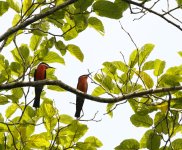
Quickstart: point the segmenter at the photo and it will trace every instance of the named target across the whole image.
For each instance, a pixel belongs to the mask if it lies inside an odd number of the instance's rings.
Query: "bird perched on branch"
[[[49,65],[43,62],[41,63],[40,63],[34,73],[34,81],[41,80],[47,79],[46,78],[46,70],[49,68],[54,68],[50,66]],[[40,96],[43,89],[43,85],[39,85],[35,86],[35,99],[33,105],[33,107],[38,108],[40,107]]]
[[[87,93],[88,85],[87,80],[89,76],[91,73],[85,75],[81,75],[78,79],[77,89],[85,93]],[[84,99],[86,99],[78,95],[76,95],[76,110],[75,117],[78,118],[80,117],[80,114],[84,103]]]

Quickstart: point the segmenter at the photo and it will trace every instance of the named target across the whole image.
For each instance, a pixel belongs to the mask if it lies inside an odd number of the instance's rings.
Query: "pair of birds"
[[[46,78],[46,70],[49,68],[54,68],[52,67],[47,64],[42,62],[43,63],[40,63],[34,73],[34,81],[41,80],[47,79]],[[81,75],[78,80],[77,89],[85,93],[87,92],[88,86],[87,80],[89,75],[91,74],[87,74],[85,75]],[[33,105],[33,107],[38,108],[40,107],[40,96],[43,89],[43,86],[41,85],[39,85],[35,87],[35,97]],[[78,118],[80,117],[80,115],[84,102],[84,98],[77,95],[76,98],[76,110],[75,117]]]

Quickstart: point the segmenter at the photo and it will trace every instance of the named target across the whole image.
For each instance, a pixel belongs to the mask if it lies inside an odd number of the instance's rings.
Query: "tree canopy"
[[[79,45],[72,44],[72,40],[76,38],[83,32],[89,28],[92,28],[102,36],[106,33],[102,18],[113,19],[117,21],[122,20],[125,12],[129,12],[132,15],[137,15],[136,20],[141,19],[150,13],[163,20],[167,23],[174,27],[180,32],[182,31],[181,20],[177,13],[181,13],[182,1],[178,0],[161,2],[162,1],[146,0],[73,0],[0,0],[0,17],[7,13],[11,13],[14,15],[12,21],[12,26],[0,36],[0,103],[5,109],[4,115],[0,112],[0,149],[57,149],[64,150],[68,149],[81,150],[93,150],[101,148],[104,143],[95,136],[84,137],[90,126],[83,122],[82,117],[78,119],[68,115],[60,113],[55,104],[52,98],[47,97],[45,89],[41,95],[41,108],[35,109],[31,106],[34,99],[31,89],[38,85],[46,85],[47,91],[60,92],[68,92],[83,97],[96,103],[106,103],[106,114],[113,118],[113,112],[123,104],[127,102],[134,112],[130,119],[131,123],[136,127],[144,127],[146,131],[141,139],[126,139],[122,141],[115,146],[115,150],[140,149],[145,148],[151,150],[178,150],[182,149],[182,138],[177,138],[177,134],[182,134],[182,94],[181,90],[182,72],[182,65],[166,68],[166,61],[156,58],[152,60],[148,58],[155,46],[152,42],[139,46],[132,40],[132,35],[121,26],[122,29],[126,32],[135,48],[129,56],[125,56],[121,53],[123,59],[103,62],[102,68],[98,68],[97,72],[92,73],[91,80],[95,87],[91,94],[86,94],[72,87],[56,77],[55,73],[55,69],[48,69],[46,80],[37,81],[33,81],[33,77],[36,67],[41,61],[49,64],[66,65],[65,55],[69,53],[75,58],[84,63],[84,54]],[[39,133],[35,132],[42,124],[45,130]],[[21,42],[21,38],[27,38],[27,43]],[[7,55],[11,55],[13,59],[10,59],[3,53],[5,50]],[[95,121],[95,115],[92,119],[86,121]],[[182,51],[178,51],[179,56],[182,56]]]

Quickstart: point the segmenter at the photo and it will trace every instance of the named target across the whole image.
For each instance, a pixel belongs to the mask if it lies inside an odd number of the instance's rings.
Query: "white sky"
[[[75,39],[68,42],[79,45],[84,54],[85,58],[83,64],[68,54],[65,57],[66,66],[56,65],[56,73],[59,79],[72,86],[72,87],[76,87],[78,77],[83,74],[87,73],[87,69],[95,72],[100,69],[104,61],[123,60],[120,51],[124,54],[126,59],[128,58],[131,51],[136,49],[126,33],[121,28],[118,20],[113,20],[102,18],[104,24],[106,33],[104,37],[102,36],[94,30],[89,28],[83,32]],[[182,50],[182,46],[181,42],[182,36],[181,31],[156,16],[149,14],[140,20],[136,21],[132,21],[134,16],[129,15],[129,13],[125,13],[123,18],[120,21],[123,26],[131,35],[138,47],[140,47],[147,43],[151,43],[155,44],[155,48],[149,59],[154,59],[158,58],[164,60],[166,60],[167,66],[179,65],[182,59],[176,52]],[[103,115],[105,112],[105,104],[98,103],[89,101],[85,101],[84,110],[85,115],[82,119],[91,119],[98,110],[99,112],[96,119],[102,119],[102,122],[83,122],[88,124],[89,130],[86,136],[93,135],[99,138],[103,143],[104,146],[99,150],[112,150],[115,146],[119,145],[122,140],[129,138],[135,138],[139,140],[147,129],[134,127],[130,122],[130,118],[132,112],[128,104],[120,105],[114,112],[114,116],[111,120],[107,115]],[[55,103],[60,112],[68,114],[74,117],[75,110],[75,106],[69,102],[75,102],[75,95],[67,92],[61,93],[51,93],[47,95],[51,98],[54,97]],[[7,28],[11,26],[11,18],[13,17],[12,12],[10,14],[6,14],[0,17],[0,35],[5,32]],[[92,92],[94,85],[89,80],[89,85],[88,94]],[[3,54],[10,52],[11,48],[7,48],[3,50]],[[27,41],[27,39],[21,39],[20,45],[22,41]]]

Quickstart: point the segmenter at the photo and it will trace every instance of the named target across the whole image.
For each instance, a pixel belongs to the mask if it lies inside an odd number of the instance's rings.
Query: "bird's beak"
[[[89,72],[91,73],[87,74],[87,76],[89,76],[94,72]]]
[[[56,69],[56,68],[49,66],[49,68]]]

